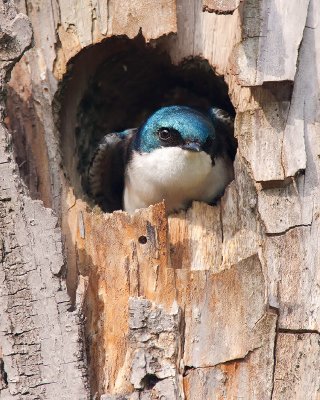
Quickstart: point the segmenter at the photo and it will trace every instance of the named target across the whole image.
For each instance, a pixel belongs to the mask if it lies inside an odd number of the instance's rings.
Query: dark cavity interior
[[[90,198],[87,173],[90,161],[100,141],[106,134],[140,126],[150,114],[162,106],[169,105],[185,105],[205,110],[213,106],[220,107],[234,115],[234,110],[228,95],[228,88],[222,77],[218,77],[206,60],[199,58],[188,58],[178,65],[173,65],[168,54],[161,50],[161,40],[158,45],[146,44],[141,36],[133,40],[125,38],[111,38],[98,45],[93,46],[81,52],[70,64],[68,73],[60,89],[57,99],[60,106],[60,120],[61,146],[66,172],[78,196]],[[104,210],[108,209],[103,199],[98,199],[97,203]],[[121,210],[121,204],[117,207]]]

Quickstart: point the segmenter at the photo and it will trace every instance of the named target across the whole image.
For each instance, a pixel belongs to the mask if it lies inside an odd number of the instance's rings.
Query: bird
[[[233,118],[224,110],[214,107],[204,112],[197,109],[182,105],[163,106],[152,113],[140,127],[105,135],[94,154],[89,169],[89,192],[98,204],[102,204],[104,211],[111,212],[118,209],[122,209],[131,214],[137,210],[165,200],[167,213],[171,213],[186,208],[194,201],[202,201],[210,204],[217,200],[223,193],[225,188],[234,178],[233,162],[235,157],[237,145],[236,140],[233,135]]]

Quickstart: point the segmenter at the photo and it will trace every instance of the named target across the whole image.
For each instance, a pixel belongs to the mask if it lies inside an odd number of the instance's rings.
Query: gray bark
[[[320,129],[319,116],[320,4],[314,0],[277,0],[217,1],[213,0],[99,1],[40,0],[15,3],[30,18],[34,32],[34,45],[14,67],[9,85],[9,120],[18,168],[14,160],[10,136],[3,124],[1,128],[1,221],[2,251],[0,319],[1,355],[0,366],[1,398],[82,399],[90,396],[107,400],[180,399],[272,399],[305,398],[317,400],[319,396],[320,277],[319,273],[320,201],[319,179]],[[113,45],[112,38],[124,35],[146,47],[146,42],[170,55],[173,64],[178,65],[186,58],[203,57],[228,84],[230,98],[236,110],[235,134],[238,140],[238,153],[234,164],[235,177],[217,207],[196,203],[189,210],[166,218],[163,203],[129,216],[121,212],[105,214],[94,208],[82,189],[75,131],[79,126],[78,107],[97,67],[125,45],[120,41]],[[2,42],[11,44],[1,49],[2,85],[8,71],[30,44],[30,29],[26,17],[16,15],[11,3],[2,2]],[[86,352],[82,343],[83,334],[86,340]]]
[[[57,218],[50,209],[45,209],[41,201],[31,200],[18,174],[18,168],[14,161],[12,150],[12,139],[2,121],[0,127],[0,220],[1,261],[0,274],[0,353],[1,357],[0,394],[1,399],[23,398],[28,399],[87,399],[87,395],[85,362],[81,344],[81,326],[78,314],[70,309],[70,303],[63,277],[65,262],[63,257],[61,232]],[[25,15],[17,14],[12,2],[0,2],[1,48],[1,83],[2,89],[9,70],[31,43],[31,27],[28,19]],[[3,97],[0,105],[4,107]]]

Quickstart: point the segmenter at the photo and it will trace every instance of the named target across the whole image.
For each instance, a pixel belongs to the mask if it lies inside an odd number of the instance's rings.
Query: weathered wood
[[[306,22],[309,0],[296,0],[289,2],[285,0],[276,1],[257,1],[251,0],[244,6],[243,17],[243,39],[242,44],[238,49],[237,59],[238,74],[237,78],[242,85],[247,86],[253,86],[262,85],[264,82],[294,80],[295,76],[299,46],[301,42]]]
[[[73,398],[84,399],[88,398],[84,357],[81,344],[81,326],[78,314],[70,309],[70,303],[65,284],[62,278],[64,266],[61,231],[56,217],[51,210],[44,207],[41,201],[32,201],[17,174],[17,167],[13,159],[11,137],[1,121],[0,130],[0,168],[1,172],[0,195],[0,239],[1,243],[0,276],[0,312],[1,316],[0,337],[1,370],[0,387],[0,397],[4,399],[21,398],[31,399],[50,398],[69,399]],[[12,65],[31,44],[31,28],[29,20],[25,15],[17,13],[11,1],[0,3],[1,47],[1,94],[6,76]],[[1,96],[1,107],[5,106]]]
[[[258,257],[252,257],[227,270],[217,274],[201,274],[193,273],[189,275],[182,274],[183,278],[178,283],[183,287],[183,281],[189,282],[187,289],[184,293],[185,297],[180,300],[185,306],[186,325],[185,330],[184,359],[185,365],[196,368],[212,366],[236,359],[243,358],[250,352],[261,346],[260,330],[264,323],[265,301],[265,292],[263,275]],[[255,305],[252,310],[252,301]]]
[[[287,233],[277,236],[268,238],[266,242],[265,253],[269,261],[268,274],[270,284],[269,295],[272,302],[273,300],[280,309],[279,320],[279,327],[287,329],[300,330],[320,331],[320,305],[318,300],[320,295],[319,282],[319,273],[318,269],[320,260],[319,243],[318,245],[320,235],[318,218],[310,227],[299,227],[290,229]]]
[[[273,399],[306,398],[315,399],[319,399],[319,375],[317,371],[319,370],[319,353],[320,349],[319,342],[319,333],[300,333],[298,331],[289,333],[281,333],[278,335],[276,359],[276,368],[274,378],[275,382],[274,386]],[[308,375],[304,371],[309,371]]]
[[[256,399],[317,398],[319,394],[317,371],[320,367],[318,346],[320,297],[319,284],[320,138],[319,109],[320,5],[316,0],[290,1],[171,0],[151,1],[42,1],[17,1],[20,11],[29,15],[34,31],[34,48],[27,52],[13,70],[9,93],[9,121],[21,171],[33,199],[40,199],[58,215],[59,220],[39,202],[30,200],[13,171],[14,163],[5,157],[1,168],[10,168],[2,177],[3,202],[6,217],[15,219],[2,225],[6,233],[5,262],[18,250],[23,270],[5,269],[3,293],[13,292],[14,303],[1,322],[1,344],[4,364],[0,364],[0,386],[9,400],[16,393],[27,398],[86,398],[85,360],[78,341],[81,336],[79,315],[84,316],[89,382],[92,397],[111,400],[130,399],[228,399],[235,398]],[[97,67],[115,54],[119,41],[112,47],[105,46],[112,37],[122,35],[140,40],[139,47],[149,42],[157,49],[168,53],[176,66],[189,57],[203,57],[228,84],[230,97],[236,110],[235,134],[238,140],[238,153],[234,164],[235,178],[216,207],[195,203],[188,211],[166,217],[163,205],[156,205],[131,216],[121,212],[106,214],[92,207],[83,191],[78,165],[76,130],[79,125],[78,106]],[[65,256],[68,288],[75,310],[69,311],[63,280],[64,261]],[[18,354],[26,358],[14,365],[15,355],[9,346],[19,346]],[[70,83],[62,99],[59,91],[67,75]],[[57,114],[61,104],[67,109],[63,119],[58,121]],[[86,50],[87,46],[96,45],[105,39],[104,45],[91,52]],[[32,364],[32,378],[26,375],[28,355]],[[18,40],[18,51],[13,58],[18,58],[26,44]],[[27,308],[22,301],[30,292],[32,296]],[[40,377],[56,383],[40,385]],[[29,316],[25,331],[23,315]]]
[[[208,60],[218,74],[223,75],[227,73],[230,66],[229,61],[235,46],[241,41],[241,17],[238,9],[231,15],[217,15],[213,13],[202,12],[201,6],[198,1],[190,0],[186,1],[182,0],[177,0],[177,25],[178,35],[168,37],[160,46],[164,48],[170,55],[175,64],[181,62],[184,58],[200,56]]]
[[[224,399],[242,398],[250,400],[253,399],[271,399],[273,384],[273,357],[276,316],[268,312],[260,322],[261,329],[259,346],[255,349],[248,352],[246,356],[237,360],[223,363],[214,366],[210,366],[202,368],[195,368],[188,371],[184,381],[186,398],[194,400],[214,400],[219,398]]]
[[[184,212],[171,216],[168,221],[169,225],[169,235],[171,250],[171,265],[176,269],[182,269],[189,268],[193,271],[202,270],[219,271],[222,259],[222,232],[220,210],[218,207],[214,208],[195,202],[192,208],[189,209],[186,214]],[[188,247],[185,243],[189,243]]]
[[[141,389],[136,377],[131,379],[131,367],[133,372],[137,374],[134,367],[133,351],[130,347],[130,343],[126,343],[129,338],[129,315],[128,311],[129,298],[143,296],[160,304],[168,311],[171,307],[175,298],[174,276],[172,271],[168,268],[167,222],[165,216],[164,208],[160,205],[130,217],[127,213],[119,212],[107,215],[84,213],[85,238],[79,237],[77,245],[83,257],[80,261],[80,265],[88,266],[86,271],[89,276],[87,295],[85,300],[84,311],[87,316],[86,330],[89,346],[89,366],[93,392],[103,393],[105,389],[122,393],[127,391],[131,386],[131,380],[134,388]],[[163,379],[162,375],[157,378]],[[146,371],[145,376],[150,372]]]

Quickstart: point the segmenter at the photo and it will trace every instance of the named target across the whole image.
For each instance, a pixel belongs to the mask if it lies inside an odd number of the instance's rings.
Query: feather
[[[234,119],[229,113],[224,110],[217,108],[211,108],[209,111],[209,116],[210,116],[218,136],[220,150],[224,150],[225,154],[233,161],[234,161],[237,149],[237,141],[234,137]]]
[[[128,149],[138,129],[133,128],[119,133],[106,134],[100,143],[91,161],[89,168],[88,175],[89,187],[90,193],[96,203],[100,205],[104,212],[111,212],[118,209],[122,209],[122,201],[124,186],[125,165],[128,157]]]

